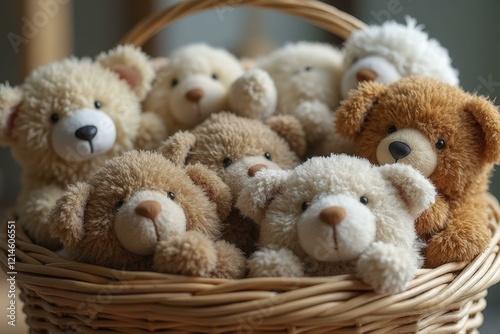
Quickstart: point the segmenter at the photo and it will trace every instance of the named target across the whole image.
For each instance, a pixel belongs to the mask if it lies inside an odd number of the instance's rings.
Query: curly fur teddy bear
[[[486,225],[487,220],[484,195],[487,190],[493,164],[500,162],[500,114],[495,106],[485,98],[466,93],[461,89],[430,78],[408,77],[388,86],[373,82],[362,83],[358,90],[353,91],[337,111],[337,126],[339,133],[353,139],[355,143],[355,153],[377,164],[401,163],[413,166],[429,177],[438,190],[438,198],[435,204],[416,221],[417,233],[429,243],[425,253],[427,266],[434,267],[451,261],[470,261],[487,247],[491,237]]]
[[[301,162],[300,158],[304,153],[306,145],[304,133],[300,124],[296,119],[290,116],[277,116],[271,117],[264,122],[237,116],[230,113],[224,112],[213,115],[190,132],[178,132],[164,142],[160,149],[165,156],[178,164],[186,164],[201,163],[217,173],[230,188],[235,201],[246,180],[252,177],[256,171],[262,168],[276,169],[281,168],[292,168]],[[242,217],[237,209],[233,209],[228,218],[223,222],[224,239],[238,246],[248,255],[254,250],[258,237],[258,226],[250,220]]]
[[[167,273],[207,277],[236,278],[242,277],[245,272],[245,261],[240,251],[224,241],[216,241],[220,235],[220,222],[228,215],[231,205],[230,189],[213,172],[198,164],[184,168],[175,165],[158,153],[131,151],[109,161],[85,182],[79,182],[68,187],[51,212],[49,218],[51,235],[60,239],[68,256],[74,260],[118,269],[133,270],[153,270]]]
[[[163,117],[170,135],[179,130],[190,130],[207,118],[213,113],[229,109],[228,93],[233,82],[244,73],[243,66],[234,56],[224,49],[216,48],[200,43],[187,45],[173,52],[159,71],[152,90],[145,102],[145,109],[154,111]]]
[[[324,276],[357,272],[363,281],[371,285],[379,293],[395,293],[404,290],[406,283],[412,279],[422,262],[420,251],[421,245],[417,238],[414,225],[414,219],[434,202],[436,192],[431,182],[410,166],[401,165],[373,166],[368,160],[346,155],[332,155],[328,157],[314,157],[292,170],[261,170],[249,181],[237,200],[237,208],[260,224],[261,235],[259,244],[261,248],[249,260],[250,276],[283,276],[287,277]]]
[[[20,86],[0,85],[0,144],[10,146],[12,153],[22,168],[22,188],[15,210],[20,224],[26,229],[28,234],[36,243],[54,249],[60,244],[49,236],[46,216],[67,185],[86,178],[107,160],[133,148],[154,148],[167,136],[165,128],[159,117],[151,112],[142,112],[140,102],[149,90],[154,73],[146,55],[136,48],[129,46],[121,46],[98,56],[95,60],[70,58],[44,66],[32,72]]]

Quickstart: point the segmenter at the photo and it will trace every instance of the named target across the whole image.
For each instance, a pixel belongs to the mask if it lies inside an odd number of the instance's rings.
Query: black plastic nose
[[[389,151],[394,159],[397,160],[401,159],[407,156],[411,153],[411,148],[405,143],[398,141],[394,141],[396,142],[392,142],[389,146]]]
[[[83,140],[90,141],[96,136],[98,129],[94,126],[85,126],[76,130],[75,135],[78,138]]]

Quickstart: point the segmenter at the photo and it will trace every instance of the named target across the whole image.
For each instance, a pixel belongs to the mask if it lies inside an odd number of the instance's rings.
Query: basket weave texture
[[[31,332],[70,333],[288,333],[475,333],[483,321],[481,312],[486,306],[487,289],[500,281],[500,205],[493,196],[488,195],[488,225],[492,232],[492,240],[487,250],[470,263],[450,263],[434,269],[420,269],[406,291],[395,295],[377,295],[355,275],[307,278],[256,278],[236,280],[190,277],[147,272],[122,271],[66,260],[44,248],[33,244],[19,226],[16,230],[16,281],[20,289]],[[141,45],[171,22],[190,14],[211,8],[246,5],[277,10],[303,18],[342,38],[347,38],[352,31],[365,27],[364,23],[326,4],[311,0],[186,0],[144,19],[122,39],[122,43]],[[0,233],[0,260],[3,270],[7,272],[8,243],[6,233]]]

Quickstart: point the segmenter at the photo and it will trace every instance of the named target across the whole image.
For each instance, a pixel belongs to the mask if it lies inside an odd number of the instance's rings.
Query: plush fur
[[[252,118],[266,118],[273,114],[282,114],[293,115],[301,122],[307,137],[310,153],[309,155],[325,153],[325,149],[316,147],[324,141],[328,134],[333,133],[332,126],[335,121],[334,111],[338,105],[340,98],[340,81],[342,66],[342,54],[338,49],[328,44],[303,41],[287,45],[269,55],[257,60],[255,69],[248,72],[234,83],[231,92],[232,110],[237,114]],[[327,151],[344,152],[349,149],[344,140],[336,138],[334,133],[330,139],[331,147]]]
[[[160,151],[168,158],[179,165],[201,163],[217,173],[230,188],[234,199],[239,194],[246,179],[251,178],[256,171],[261,168],[277,169],[282,168],[291,168],[299,164],[300,158],[304,153],[306,145],[304,133],[299,122],[291,116],[275,116],[268,119],[265,123],[224,112],[213,115],[190,132],[179,132],[171,137],[160,147]],[[242,249],[247,255],[254,251],[258,236],[258,229],[254,222],[241,216],[237,209],[233,209],[228,218],[223,222],[224,239]]]
[[[68,184],[85,179],[107,160],[133,148],[155,148],[166,136],[166,130],[159,117],[151,112],[142,113],[140,103],[149,89],[154,73],[145,54],[132,46],[120,46],[109,52],[99,55],[96,60],[70,58],[39,68],[29,75],[21,86],[0,85],[0,144],[10,146],[12,153],[22,168],[22,179],[23,185],[16,209],[20,223],[36,243],[54,249],[60,245],[49,237],[46,218],[49,211]]]
[[[314,157],[290,171],[261,170],[250,180],[240,194],[236,205],[242,213],[258,221],[261,229],[260,248],[249,261],[250,276],[323,276],[357,272],[363,281],[371,285],[378,293],[395,293],[404,290],[406,283],[411,280],[422,262],[420,252],[421,243],[417,239],[414,224],[415,218],[433,203],[436,193],[432,184],[415,169],[403,165],[373,166],[365,159],[343,155],[333,155],[329,157]]]
[[[239,61],[226,50],[209,46],[205,44],[191,44],[177,50],[171,54],[158,74],[152,91],[145,102],[145,108],[156,112],[162,116],[168,128],[170,135],[179,130],[190,130],[207,118],[213,113],[229,109],[228,92],[234,80],[243,74],[243,68]]]
[[[387,84],[392,83],[403,77],[414,76],[423,76],[432,77],[452,85],[459,85],[458,71],[452,67],[452,62],[447,50],[436,40],[429,37],[427,33],[423,31],[423,26],[417,24],[415,19],[407,17],[405,25],[392,21],[388,21],[379,26],[378,25],[370,26],[363,30],[355,31],[345,43],[343,49],[345,56],[345,68],[341,83],[342,99],[346,98],[349,90],[355,89],[360,81],[375,81]]]
[[[429,242],[426,251],[426,266],[433,267],[452,261],[470,261],[487,247],[491,237],[485,223],[487,221],[484,194],[487,189],[493,165],[500,160],[500,115],[496,107],[485,98],[469,94],[458,88],[430,78],[410,77],[388,86],[377,83],[363,83],[357,91],[353,91],[338,109],[338,132],[355,140],[355,154],[367,158],[373,163],[384,164],[397,162],[412,165],[431,179],[437,188],[439,195],[435,205],[418,219],[416,226],[419,235]]]
[[[109,161],[85,182],[79,182],[68,187],[51,212],[49,218],[51,235],[60,239],[69,257],[78,261],[124,270],[152,270],[168,273],[208,277],[237,278],[244,274],[244,258],[240,251],[223,241],[216,241],[220,235],[220,222],[228,215],[231,202],[230,190],[213,172],[200,165],[189,166],[184,169],[176,166],[158,153],[131,151]]]

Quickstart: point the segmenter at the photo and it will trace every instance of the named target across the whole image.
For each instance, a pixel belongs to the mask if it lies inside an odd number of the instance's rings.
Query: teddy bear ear
[[[153,64],[148,58],[148,56],[140,50],[140,49],[130,45],[121,45],[105,53],[100,54],[96,59],[98,63],[116,73],[122,80],[126,81],[139,100],[143,100],[151,88],[152,82],[155,76],[155,72]]]
[[[152,65],[155,72],[157,73],[164,69],[168,66],[169,62],[169,59],[166,57],[155,57],[150,60],[151,65]]]
[[[229,214],[232,207],[232,197],[230,188],[220,178],[217,174],[201,164],[197,163],[196,164],[187,166],[185,169],[186,172],[193,182],[193,183],[202,188],[207,196],[213,202],[217,205],[217,210],[219,218],[223,221]]]
[[[189,153],[194,147],[196,143],[196,136],[188,131],[178,131],[173,135],[166,140],[161,143],[158,150],[164,157],[172,162],[177,166],[185,166]]]
[[[255,174],[254,177],[248,179],[239,195],[235,205],[243,215],[250,218],[259,224],[264,217],[267,209],[269,205],[280,192],[291,172],[286,170],[262,169]]]
[[[69,185],[65,192],[57,201],[50,213],[48,218],[49,224],[49,229],[51,237],[58,239],[61,241],[65,248],[73,248],[82,239],[84,232],[83,222],[85,210],[91,189],[89,184],[82,182],[78,182],[75,184]]]
[[[5,145],[12,144],[14,140],[12,131],[13,131],[14,122],[17,116],[19,111],[19,107],[23,100],[23,94],[22,90],[18,87],[12,87],[7,84],[5,85],[0,85],[0,144]]]
[[[292,151],[293,151],[300,157],[304,157],[306,150],[307,146],[306,135],[302,126],[299,120],[293,116],[287,115],[280,115],[276,116],[273,116],[264,121],[267,125],[288,143]]]
[[[390,182],[391,185],[397,189],[397,192],[405,203],[410,214],[416,218],[422,213],[433,205],[436,199],[437,192],[433,184],[416,169],[408,165],[396,163],[397,164],[388,164],[375,168],[378,168],[383,178]]]
[[[475,118],[482,130],[485,136],[484,158],[487,163],[500,163],[500,113],[496,106],[487,99],[479,96],[473,96],[466,104],[464,108],[465,111],[470,113]]]
[[[347,98],[341,102],[335,113],[336,113],[336,124],[337,132],[346,137],[352,139],[354,139],[361,130],[362,126],[369,111],[380,97],[387,92],[387,86],[383,84],[371,81],[360,82],[357,89],[350,91]]]

